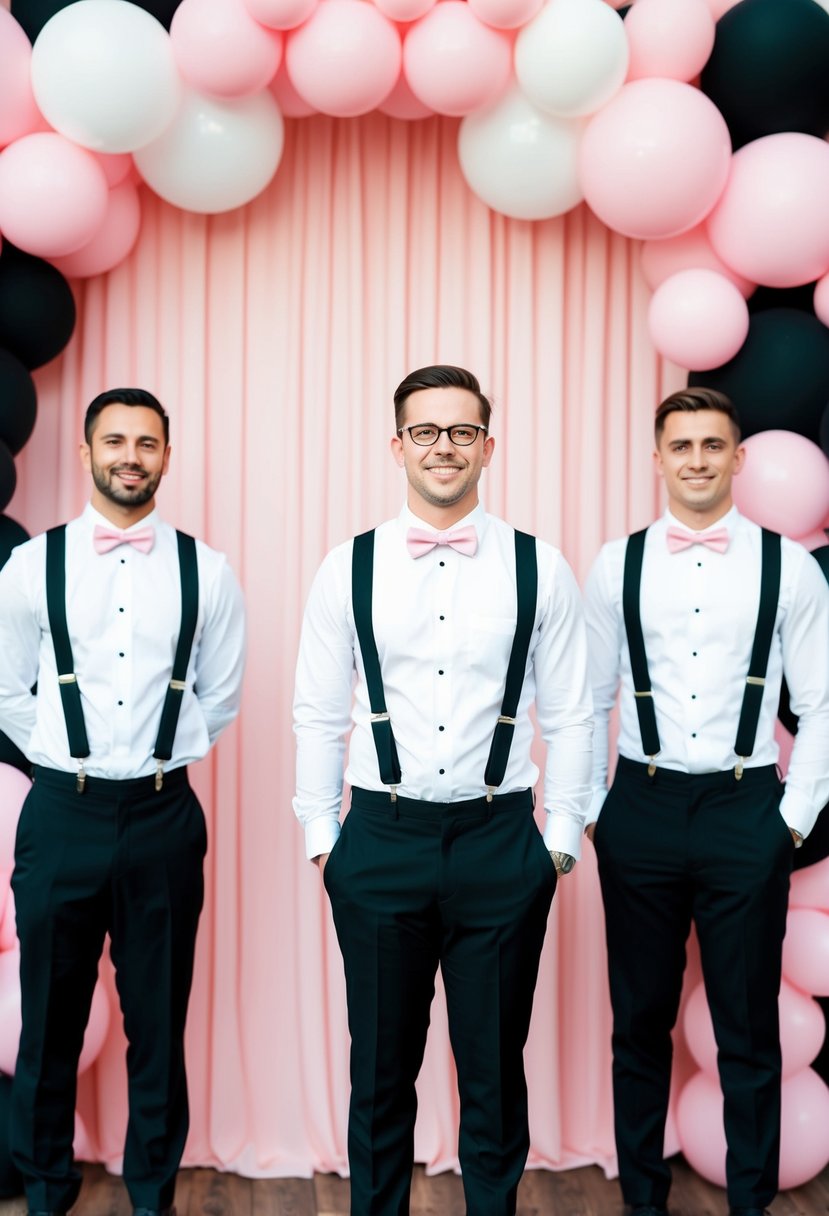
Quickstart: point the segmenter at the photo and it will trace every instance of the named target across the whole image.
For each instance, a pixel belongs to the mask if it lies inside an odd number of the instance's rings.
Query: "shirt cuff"
[[[327,816],[321,816],[310,821],[305,827],[305,836],[306,858],[311,859],[331,852],[340,835],[341,827],[338,819]]]
[[[548,850],[553,850],[568,854],[578,860],[581,855],[581,841],[583,826],[580,820],[564,813],[552,811],[548,813],[543,835],[545,845]]]
[[[605,787],[597,790],[593,793],[588,811],[585,820],[585,827],[589,826],[597,821],[607,796],[608,791]]]
[[[796,830],[805,839],[814,826],[821,808],[815,810],[812,804],[795,789],[786,788],[779,807],[781,815],[788,827]]]

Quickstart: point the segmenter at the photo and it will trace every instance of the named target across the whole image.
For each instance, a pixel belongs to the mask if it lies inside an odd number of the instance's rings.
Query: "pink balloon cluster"
[[[10,883],[14,860],[15,837],[21,808],[31,786],[29,779],[13,766],[0,763],[0,1072],[10,1075],[14,1074],[21,1028],[21,997],[19,971],[20,960],[16,929],[14,898]],[[109,997],[100,981],[94,990],[90,1014],[79,1064],[79,1072],[83,1072],[94,1062],[101,1050],[108,1033],[110,1017]],[[89,1150],[82,1124],[76,1120],[76,1145],[80,1155]]]
[[[783,1071],[781,1132],[780,1185],[783,1190],[800,1186],[829,1165],[829,1088],[810,1065],[822,1047],[826,1031],[824,1014],[812,995],[829,995],[829,858],[792,875],[790,905],[783,954],[783,979],[779,1001],[779,1013]],[[685,1084],[678,1102],[676,1119],[681,1149],[692,1167],[710,1182],[725,1186],[726,1141],[723,1126],[723,1103],[717,1073],[717,1050],[703,982],[693,990],[684,1010],[683,1027],[687,1043],[700,1071]]]

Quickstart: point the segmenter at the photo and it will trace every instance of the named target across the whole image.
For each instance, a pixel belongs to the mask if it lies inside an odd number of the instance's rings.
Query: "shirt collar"
[[[673,525],[702,536],[715,529],[725,527],[729,535],[729,539],[733,538],[740,515],[736,506],[732,504],[729,510],[722,516],[704,529],[694,529],[679,519],[667,507],[662,518],[666,528]]]
[[[478,535],[478,540],[480,545],[486,530],[488,517],[482,503],[479,501],[475,508],[464,517],[443,530],[453,530],[471,525],[475,527]],[[419,528],[426,531],[437,532],[442,530],[420,518],[405,503],[398,517],[398,530],[403,538],[410,527]]]
[[[118,527],[93,507],[91,503],[87,503],[82,514],[81,518],[87,528],[92,531],[96,525],[110,529]],[[156,507],[151,512],[136,523],[125,529],[117,529],[127,533],[148,526],[158,527],[161,521]]]

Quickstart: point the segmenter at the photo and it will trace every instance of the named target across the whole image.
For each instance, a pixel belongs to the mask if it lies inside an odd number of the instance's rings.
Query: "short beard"
[[[117,505],[137,507],[142,506],[152,500],[160,482],[161,474],[154,476],[148,476],[146,481],[132,490],[114,484],[112,479],[114,471],[102,469],[93,462],[91,468],[93,483],[101,495]]]

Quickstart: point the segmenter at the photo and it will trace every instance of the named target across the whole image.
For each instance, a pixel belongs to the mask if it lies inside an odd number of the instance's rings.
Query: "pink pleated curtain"
[[[457,121],[437,118],[407,125],[376,114],[347,122],[318,117],[289,123],[284,159],[271,188],[246,208],[213,218],[179,212],[145,190],[143,231],[132,257],[108,275],[75,284],[79,315],[75,334],[63,356],[38,373],[39,415],[35,434],[18,461],[20,485],[8,512],[33,532],[80,511],[88,489],[76,456],[84,405],[102,388],[135,383],[157,392],[172,414],[173,460],[159,503],[166,517],[228,553],[247,593],[251,654],[241,717],[194,775],[210,827],[207,890],[188,1031],[192,1124],[185,1160],[259,1177],[345,1169],[348,1045],[341,963],[318,871],[306,862],[293,810],[292,678],[303,603],[314,571],[329,547],[399,511],[405,484],[389,453],[393,389],[409,369],[441,361],[469,366],[494,399],[495,458],[482,489],[488,509],[560,546],[582,580],[602,540],[648,522],[660,506],[650,458],[652,412],[660,397],[682,383],[682,372],[658,361],[646,333],[647,290],[639,273],[637,245],[605,229],[584,206],[550,222],[520,223],[492,213],[467,190],[456,161]],[[527,1053],[534,1164],[561,1168],[593,1161],[614,1170],[608,1008],[601,902],[590,845],[583,861],[560,888],[549,927]],[[420,1088],[416,1157],[436,1169],[456,1165],[457,1099],[442,996],[438,991]],[[102,1054],[81,1080],[79,1105],[96,1158],[118,1168],[126,1116],[124,1041],[116,1018]],[[116,1009],[110,971],[103,974]]]

